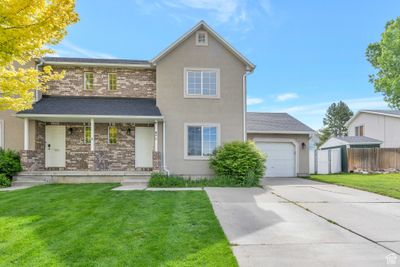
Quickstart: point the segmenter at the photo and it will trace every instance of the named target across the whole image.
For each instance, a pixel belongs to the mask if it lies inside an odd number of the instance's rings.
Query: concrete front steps
[[[45,184],[52,184],[59,183],[68,184],[91,183],[120,183],[123,185],[138,185],[147,187],[148,182],[150,178],[151,172],[141,171],[133,171],[129,172],[117,171],[94,171],[96,172],[88,171],[24,171],[13,177],[12,186],[31,186]]]

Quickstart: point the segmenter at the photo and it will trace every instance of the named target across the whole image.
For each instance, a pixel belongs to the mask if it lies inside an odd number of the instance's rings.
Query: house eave
[[[301,135],[308,134],[312,134],[315,132],[311,131],[247,131],[247,134],[279,134],[297,134]]]
[[[152,64],[129,64],[105,63],[100,63],[80,62],[71,62],[65,61],[53,62],[45,61],[44,63],[45,65],[54,66],[77,66],[98,67],[114,67],[127,68],[148,69],[153,69],[156,67]]]

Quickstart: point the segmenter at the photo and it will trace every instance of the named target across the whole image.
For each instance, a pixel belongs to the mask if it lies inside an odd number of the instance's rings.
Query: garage
[[[309,141],[314,131],[309,127],[297,119],[286,113],[264,112],[246,112],[246,123],[247,139],[252,140],[261,151],[267,154],[266,169],[266,177],[284,177],[309,176],[309,162],[310,148]]]
[[[295,147],[293,143],[287,142],[256,142],[257,147],[263,152],[267,155],[266,168],[266,177],[292,177],[296,176],[296,156]]]

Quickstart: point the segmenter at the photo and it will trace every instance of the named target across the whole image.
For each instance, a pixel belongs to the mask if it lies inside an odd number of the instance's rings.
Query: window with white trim
[[[94,75],[93,72],[85,72],[84,75],[84,88],[85,90],[89,90],[89,91],[93,90],[94,79]]]
[[[86,144],[90,144],[91,142],[91,127],[89,126],[84,126],[84,143]]]
[[[355,129],[355,136],[364,136],[364,126],[362,125],[360,126],[356,126]]]
[[[187,145],[187,150],[186,157],[207,157],[211,155],[218,145],[219,140],[218,135],[219,128],[214,125],[187,125],[186,133],[187,135],[187,142],[186,147]]]
[[[196,34],[196,45],[199,46],[208,46],[208,33],[205,31],[197,31]]]
[[[203,97],[218,97],[219,92],[219,70],[213,69],[204,69],[199,70],[193,69],[186,69],[186,77],[185,92],[186,96],[190,97],[194,97],[198,96]]]

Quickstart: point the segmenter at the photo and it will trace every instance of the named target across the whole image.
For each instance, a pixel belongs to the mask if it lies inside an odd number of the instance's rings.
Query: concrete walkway
[[[216,214],[232,246],[233,251],[241,266],[396,266],[400,266],[400,200],[389,198],[366,192],[343,187],[294,178],[264,179],[265,189],[257,188],[206,188]],[[387,265],[387,260],[395,261],[397,256],[397,261],[396,265]]]

